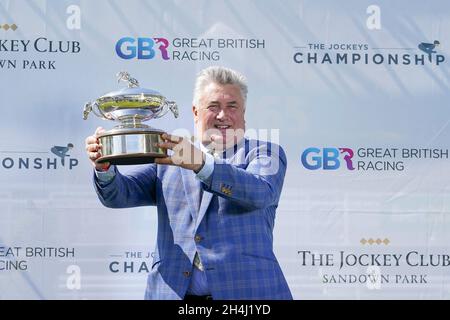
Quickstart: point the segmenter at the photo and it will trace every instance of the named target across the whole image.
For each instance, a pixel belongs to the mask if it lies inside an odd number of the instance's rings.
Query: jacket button
[[[186,278],[190,277],[191,273],[190,271],[184,271],[183,274]]]
[[[194,238],[195,242],[198,243],[203,239],[200,235],[196,235]]]

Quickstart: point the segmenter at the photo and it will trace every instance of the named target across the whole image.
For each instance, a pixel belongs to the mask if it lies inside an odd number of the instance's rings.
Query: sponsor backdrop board
[[[2,116],[0,142],[0,299],[142,299],[156,239],[156,208],[108,209],[99,204],[92,186],[92,168],[84,152],[84,139],[100,126],[110,129],[114,123],[94,117],[82,120],[83,104],[124,85],[116,82],[116,72],[127,71],[144,86],[161,92],[180,106],[180,118],[166,116],[150,124],[171,132],[182,128],[193,132],[191,105],[194,80],[198,71],[210,65],[223,65],[240,71],[248,78],[247,128],[281,144],[288,155],[288,168],[274,229],[274,248],[295,299],[450,299],[450,198],[449,125],[450,71],[449,67],[450,9],[449,1],[314,1],[302,0],[268,1],[88,0],[0,0],[0,100]]]

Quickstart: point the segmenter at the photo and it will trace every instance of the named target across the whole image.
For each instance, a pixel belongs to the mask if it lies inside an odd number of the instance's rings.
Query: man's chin
[[[229,129],[225,130],[220,130],[216,128],[212,130],[214,132],[208,132],[209,134],[204,135],[202,140],[204,145],[217,150],[224,150],[228,149],[232,147],[242,140],[244,134],[239,131],[234,132],[234,131]]]

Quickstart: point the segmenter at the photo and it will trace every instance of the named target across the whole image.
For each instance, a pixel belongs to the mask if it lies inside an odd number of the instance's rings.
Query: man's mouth
[[[231,128],[231,126],[229,125],[214,125],[214,126],[216,129],[223,130]]]

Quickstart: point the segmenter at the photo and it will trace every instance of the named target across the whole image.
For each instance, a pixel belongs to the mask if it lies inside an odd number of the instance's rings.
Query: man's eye
[[[206,108],[213,111],[218,109],[218,106],[214,105],[211,105]]]

